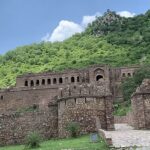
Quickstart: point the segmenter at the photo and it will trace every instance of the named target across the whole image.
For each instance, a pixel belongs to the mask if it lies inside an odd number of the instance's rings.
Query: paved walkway
[[[115,131],[104,131],[106,138],[111,138],[112,140],[113,147],[119,148],[122,149],[119,147],[132,147],[137,146],[136,150],[150,150],[150,130],[135,130],[130,126],[126,124],[115,124]]]

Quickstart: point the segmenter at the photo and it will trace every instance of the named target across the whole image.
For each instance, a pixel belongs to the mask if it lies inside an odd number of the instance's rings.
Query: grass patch
[[[115,103],[114,106],[114,111],[113,115],[118,116],[124,116],[129,112],[131,111],[131,104],[127,102],[122,102],[124,103]]]
[[[98,142],[96,143],[92,143],[90,140],[90,135],[84,135],[86,136],[82,136],[77,138],[61,139],[57,140],[52,140],[46,141],[42,143],[41,142],[41,147],[34,149],[31,150],[108,150],[108,146],[106,145],[104,141],[99,138]],[[0,147],[0,150],[24,150],[25,146],[24,145],[20,145],[18,146],[14,146]]]

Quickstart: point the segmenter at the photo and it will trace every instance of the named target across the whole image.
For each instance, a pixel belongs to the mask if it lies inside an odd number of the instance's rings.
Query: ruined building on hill
[[[85,69],[79,70],[67,70],[63,72],[49,72],[33,74],[28,74],[21,76],[17,77],[16,82],[16,86],[1,90],[0,91],[0,145],[13,144],[18,143],[22,143],[24,139],[29,132],[36,131],[40,133],[44,138],[48,139],[52,137],[65,137],[69,135],[65,129],[66,125],[70,122],[78,122],[80,125],[80,130],[81,134],[97,131],[97,127],[107,130],[114,130],[113,107],[113,101],[122,101],[123,99],[121,90],[120,85],[122,81],[127,77],[133,76],[134,73],[137,67],[132,67],[112,68],[108,66],[104,65],[96,65]]]

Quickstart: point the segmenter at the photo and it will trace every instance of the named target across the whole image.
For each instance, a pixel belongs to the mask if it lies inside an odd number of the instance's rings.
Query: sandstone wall
[[[4,114],[0,115],[0,146],[4,145],[17,144],[23,143],[25,142],[25,138],[28,134],[29,133],[35,131],[39,133],[44,139],[48,139],[52,137],[57,137],[58,135],[58,128],[57,107],[55,106],[53,107],[51,107],[49,111],[43,111],[31,112],[27,112],[19,114],[14,114],[16,113],[10,114]]]

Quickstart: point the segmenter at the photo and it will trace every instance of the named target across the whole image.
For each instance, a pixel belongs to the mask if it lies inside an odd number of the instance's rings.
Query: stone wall
[[[117,124],[123,124],[121,123],[125,124],[123,123],[131,125],[132,127],[133,123],[133,116],[132,112],[130,112],[125,115],[127,116],[114,116],[114,123]]]
[[[96,120],[99,120],[99,126],[104,129],[109,130],[113,130],[114,126],[113,109],[113,100],[117,98],[122,98],[119,86],[121,82],[126,76],[133,75],[133,73],[136,68],[111,68],[105,65],[96,65],[88,68],[83,69],[79,70],[67,70],[63,72],[49,72],[33,74],[28,74],[21,76],[17,77],[16,86],[1,90],[0,91],[0,145],[22,143],[24,139],[28,132],[35,130],[39,131],[41,135],[47,139],[51,137],[57,137],[55,136],[63,137],[68,135],[64,128],[68,122],[73,121],[79,122],[81,127],[81,133],[93,132],[96,131]],[[27,112],[31,109],[35,112]]]
[[[35,131],[39,133],[44,139],[48,139],[53,137],[57,137],[58,135],[58,123],[57,112],[57,108],[55,105],[52,109],[52,106],[49,111],[44,111],[30,112],[26,112],[18,114],[19,113],[7,114],[8,115],[4,114],[0,115],[0,146],[13,144],[17,144],[24,143],[25,141],[25,137],[31,132]]]
[[[135,129],[150,129],[150,79],[144,79],[140,87],[138,87],[136,91],[132,96],[131,102],[132,102],[133,118],[134,125]]]
[[[23,88],[17,88],[2,90],[0,92],[0,114],[7,113],[9,113],[21,110],[21,109],[25,109],[32,106],[37,105],[37,108],[38,106],[40,110],[47,110],[48,108],[48,103],[51,101],[53,101],[53,96],[54,98],[57,94],[57,88],[46,88],[46,87],[41,89],[37,88],[27,88],[29,89]]]
[[[114,129],[113,114],[112,116],[113,110],[113,103],[112,96],[109,92],[109,89],[106,87],[109,86],[102,81],[95,87],[93,85],[89,85],[85,84],[79,87],[77,86],[73,87],[68,86],[62,90],[61,88],[60,90],[60,94],[58,100],[58,127],[59,137],[65,137],[69,135],[66,131],[65,129],[67,125],[71,122],[75,122],[79,123],[80,127],[80,134],[95,132],[97,131],[96,120],[98,119],[100,123],[101,128],[107,130],[112,130]],[[79,93],[77,94],[75,96],[75,93]]]

